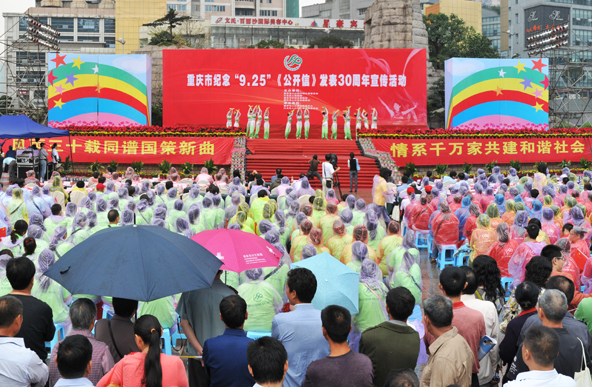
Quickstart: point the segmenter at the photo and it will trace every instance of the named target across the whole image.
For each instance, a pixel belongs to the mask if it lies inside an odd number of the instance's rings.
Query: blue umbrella
[[[296,268],[306,268],[312,271],[317,280],[317,289],[314,297],[312,301],[313,305],[316,309],[321,310],[327,306],[332,305],[339,305],[349,310],[352,315],[359,313],[358,307],[359,295],[359,274],[342,263],[328,253],[324,252],[323,253],[295,263],[291,264],[291,269]]]
[[[158,226],[135,226],[114,227],[101,230],[88,239],[74,247],[55,263],[45,274],[59,283],[73,294],[86,294],[124,298],[142,301],[149,301],[187,291],[210,287],[222,262],[202,246],[188,238]]]

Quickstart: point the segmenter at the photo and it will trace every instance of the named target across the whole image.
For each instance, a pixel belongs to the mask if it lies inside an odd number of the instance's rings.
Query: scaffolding
[[[0,79],[0,89],[3,93],[0,97],[0,115],[25,114],[38,123],[47,124],[47,94],[46,74],[48,56],[50,52],[59,52],[59,34],[55,29],[32,16],[24,14],[0,36],[0,42],[5,46],[0,49],[0,71],[3,75]],[[19,37],[13,40],[15,36]]]
[[[567,39],[562,45],[550,41],[545,49],[529,51],[529,57],[547,57],[549,61],[549,127],[581,127],[591,125],[592,119],[592,51],[588,41],[583,39],[567,26]]]

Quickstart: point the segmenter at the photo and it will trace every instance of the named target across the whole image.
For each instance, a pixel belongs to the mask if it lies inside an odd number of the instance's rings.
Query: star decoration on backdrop
[[[61,94],[63,93],[64,89],[62,86],[63,85],[56,85],[58,86],[54,86],[56,94],[57,93],[59,92]]]
[[[535,98],[541,98],[543,93],[543,91],[538,89],[534,91],[534,94]]]
[[[542,69],[545,67],[547,67],[547,65],[542,63],[542,58],[537,61],[532,60],[533,64],[532,70],[539,70],[542,74]]]
[[[526,73],[525,67],[525,63],[520,63],[522,62],[518,61],[518,65],[514,66],[512,66],[518,70],[518,75],[521,71],[525,71]]]
[[[65,66],[66,64],[64,60],[66,58],[66,54],[65,54],[62,56],[61,56],[57,53],[56,52],[56,57],[53,59],[50,60],[52,61],[56,64],[56,68],[58,68],[60,64],[64,65]]]
[[[506,72],[503,71],[503,69],[500,69],[499,72],[499,76],[503,78],[504,78],[504,77],[506,73]]]
[[[54,81],[59,78],[53,75],[53,70],[51,70],[50,73],[49,73],[47,78],[49,83],[53,86]]]
[[[93,67],[92,69],[95,75],[96,74],[100,71],[99,70],[98,65],[95,65],[94,69]]]
[[[61,110],[64,103],[62,101],[61,97],[60,99],[55,101],[55,103],[54,107],[59,107]]]
[[[544,81],[540,82],[544,87],[545,91],[549,86],[549,80],[546,74],[545,77]]]
[[[497,85],[496,96],[503,95],[502,89],[498,86]]]
[[[65,84],[70,83],[73,87],[74,85],[74,81],[78,80],[79,79],[74,76],[74,72],[73,71],[70,75],[66,75],[66,80]]]
[[[523,85],[524,85],[524,90],[525,90],[530,87],[532,87],[532,80],[529,79],[525,77],[524,81],[519,83]]]
[[[536,110],[537,113],[539,110],[543,110],[543,105],[538,103],[538,102],[534,105],[536,106],[533,106]]]
[[[101,88],[100,84],[97,84],[97,85],[95,92],[96,90],[99,94],[101,92]]]
[[[84,62],[80,60],[80,55],[78,58],[74,58],[73,61],[72,67],[76,67],[80,70],[81,69],[80,67]]]

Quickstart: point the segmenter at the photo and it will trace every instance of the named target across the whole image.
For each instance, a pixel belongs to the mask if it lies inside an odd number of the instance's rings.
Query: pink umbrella
[[[194,235],[191,239],[199,244],[216,256],[223,264],[220,269],[235,272],[240,272],[251,269],[267,267],[277,267],[282,254],[274,247],[264,239],[256,235],[238,230],[228,229],[220,229],[200,232]]]

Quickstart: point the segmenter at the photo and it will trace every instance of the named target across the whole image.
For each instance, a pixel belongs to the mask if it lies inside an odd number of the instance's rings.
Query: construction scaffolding
[[[592,125],[592,58],[591,41],[586,40],[577,35],[576,31],[570,30],[569,24],[565,30],[556,32],[563,34],[567,31],[566,39],[556,40],[557,35],[552,35],[543,36],[539,43],[538,47],[528,52],[530,57],[547,57],[549,61],[549,127],[580,127]],[[537,36],[536,32],[528,37]],[[545,31],[537,33],[545,35]]]
[[[38,19],[25,13],[17,22],[7,28],[4,34],[0,36],[0,41],[4,46],[0,51],[0,89],[2,93],[0,97],[0,115],[9,114],[25,114],[38,123],[47,124],[47,95],[46,72],[48,56],[49,52],[59,52],[59,34],[57,30]]]

